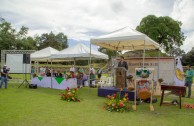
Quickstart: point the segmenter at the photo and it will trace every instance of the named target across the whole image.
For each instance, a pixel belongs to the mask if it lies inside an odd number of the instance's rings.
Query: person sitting
[[[88,81],[87,76],[83,71],[83,75],[82,84],[84,88],[85,84],[84,84],[86,80],[87,82],[87,79]]]
[[[92,83],[95,79],[95,73],[94,75],[93,70],[90,70],[90,87],[94,87],[94,85],[92,85]]]
[[[81,87],[83,79],[83,72],[80,68],[78,71],[77,78],[77,83],[78,87]]]
[[[69,79],[70,78],[75,78],[75,75],[73,71],[70,71]]]
[[[51,77],[51,73],[50,70],[47,70],[46,72],[46,76],[49,77]]]
[[[62,74],[58,68],[56,75],[56,77],[61,78],[62,78]]]
[[[53,68],[52,73],[52,77],[56,77],[56,72]]]

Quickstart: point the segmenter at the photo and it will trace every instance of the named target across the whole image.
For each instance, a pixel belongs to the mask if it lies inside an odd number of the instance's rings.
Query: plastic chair
[[[101,85],[101,88],[104,84],[105,85],[107,78],[106,76],[101,76],[100,81],[99,80],[98,85]]]
[[[104,85],[109,86],[113,86],[113,77],[107,77],[106,84]]]

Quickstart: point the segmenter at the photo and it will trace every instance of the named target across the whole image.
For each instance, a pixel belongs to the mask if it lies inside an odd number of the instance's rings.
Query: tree
[[[139,50],[135,51],[129,51],[124,53],[123,56],[126,57],[143,57],[143,51],[142,50]],[[158,50],[146,50],[145,53],[145,57],[158,57],[159,55],[159,54]],[[160,50],[160,57],[167,57],[167,56],[164,52],[163,54]]]
[[[11,24],[8,22],[4,20],[6,19],[0,18],[0,49],[3,50],[7,50],[12,49],[13,45],[14,41],[15,43],[16,37],[15,39],[16,34],[16,30],[12,28]]]
[[[181,27],[182,23],[180,21],[176,21],[170,17],[166,16],[162,17],[157,17],[153,15],[148,15],[148,16],[143,18],[140,23],[139,26],[136,27],[136,31],[137,30],[144,33],[154,40],[154,41],[158,42],[167,53],[169,53],[170,50],[175,47],[180,47],[185,39],[183,32],[181,32]]]
[[[28,31],[28,28],[24,26],[22,26],[18,32],[13,28],[12,29],[11,23],[7,22],[5,19],[1,18],[0,19],[0,49],[3,50],[27,50],[36,49],[36,46],[34,46],[36,42],[32,37],[28,37],[27,35]]]
[[[48,33],[44,33],[40,36],[36,35],[35,38],[35,39],[40,46],[39,49],[40,49],[50,46],[56,49],[61,50],[68,47],[67,36],[62,33],[59,33],[56,35],[52,32],[51,31],[48,35]]]
[[[169,52],[170,56],[176,56],[174,57],[179,56],[183,56],[185,53],[185,51],[181,49],[179,48],[181,47],[176,47],[172,48]]]
[[[111,59],[112,55],[114,57],[118,55],[119,53],[119,52],[112,50],[101,47],[97,50],[108,55],[109,59]]]
[[[22,26],[17,32],[13,27],[12,29],[11,23],[8,22],[4,19],[0,17],[0,49],[3,50],[36,50],[37,48],[40,49],[50,46],[59,50],[61,50],[68,47],[67,36],[62,33],[62,32],[55,35],[55,34],[51,32],[49,33],[45,33],[40,36],[37,35],[33,38],[29,36],[27,36],[28,32],[28,28],[24,26]],[[36,46],[39,45],[41,46]]]
[[[185,66],[189,64],[193,66],[194,66],[194,61],[193,63],[194,55],[194,47],[190,50],[192,51],[190,51],[186,54],[183,55],[182,60],[183,65]]]

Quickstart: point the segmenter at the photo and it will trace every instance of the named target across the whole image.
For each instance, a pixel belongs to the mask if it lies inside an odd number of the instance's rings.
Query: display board
[[[7,68],[11,68],[10,69],[9,73],[31,73],[31,64],[32,63],[28,64],[23,63],[23,54],[6,54],[6,62]]]

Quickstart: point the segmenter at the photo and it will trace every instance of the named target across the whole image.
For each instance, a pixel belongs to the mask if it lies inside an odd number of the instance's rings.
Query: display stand
[[[123,67],[119,67],[115,68],[116,82],[116,88],[123,88],[127,87],[126,82],[126,74],[127,70]]]
[[[154,68],[135,68],[136,75],[135,76],[135,90],[134,101],[134,105],[132,106],[135,111],[137,108],[137,98],[140,98],[140,102],[142,100],[144,100],[148,98],[150,99],[150,111],[154,111],[154,108],[152,102],[152,98],[154,89],[153,87],[154,81],[153,83],[154,75]]]

